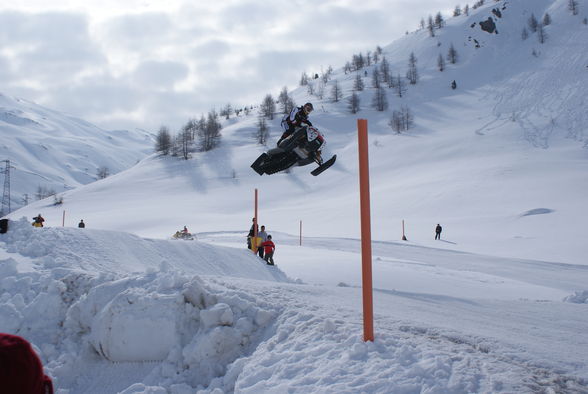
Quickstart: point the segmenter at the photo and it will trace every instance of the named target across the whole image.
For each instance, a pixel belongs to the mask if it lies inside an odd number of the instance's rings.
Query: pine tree
[[[547,13],[545,13],[544,17],[542,22],[544,26],[546,26],[550,25],[552,21],[551,16]]]

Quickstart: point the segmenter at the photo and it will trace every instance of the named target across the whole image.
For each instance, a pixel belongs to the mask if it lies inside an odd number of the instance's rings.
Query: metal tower
[[[10,160],[4,160],[5,166],[5,170],[3,171],[4,175],[4,186],[3,190],[2,203],[0,207],[0,217],[7,215],[11,212],[10,191]]]

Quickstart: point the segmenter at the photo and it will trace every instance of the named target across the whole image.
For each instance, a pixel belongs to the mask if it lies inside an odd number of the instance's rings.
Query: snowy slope
[[[29,202],[33,201],[38,188],[50,189],[58,193],[95,181],[97,177],[97,170],[104,167],[108,168],[110,175],[129,168],[153,150],[153,136],[148,132],[139,130],[129,131],[106,131],[80,119],[42,107],[34,103],[0,94],[0,160],[11,160],[11,204],[13,210],[23,205],[23,194],[28,194]],[[5,166],[3,162],[1,168],[4,172]]]
[[[405,74],[409,52],[416,52],[421,80],[401,100],[388,90],[389,112],[371,110],[372,87],[361,92],[361,113],[351,117],[345,103],[310,96],[303,87],[292,92],[297,103],[314,102],[316,110],[310,118],[327,136],[327,154],[338,153],[338,163],[316,179],[309,174],[310,166],[262,178],[248,167],[264,149],[253,140],[257,116],[241,116],[224,123],[222,146],[208,153],[195,153],[190,161],[152,155],[126,171],[64,193],[61,207],[44,200],[11,214],[11,232],[0,237],[0,330],[22,334],[38,347],[47,370],[64,393],[298,392],[342,393],[587,392],[588,264],[583,229],[587,216],[585,202],[588,168],[585,101],[587,52],[578,50],[577,43],[588,42],[588,28],[566,10],[567,0],[490,2],[467,17],[451,18],[433,39],[424,31],[413,32],[384,48],[394,73]],[[356,116],[368,119],[370,136],[375,343],[363,343],[362,333]],[[245,250],[245,236],[252,221],[254,188],[259,190],[261,222],[275,238],[277,267],[268,267]],[[553,19],[547,42],[540,45],[533,34],[524,42],[519,35],[531,11],[540,19],[547,10]],[[398,136],[389,128],[390,110],[407,104],[415,114],[415,128]],[[453,42],[461,60],[440,74],[435,60]],[[491,35],[478,28],[500,6],[502,17],[494,17],[499,33]],[[197,237],[196,241],[173,241],[169,237],[185,224]],[[354,77],[338,68],[334,75],[349,96]],[[29,218],[41,212],[49,228],[32,229]],[[280,135],[278,118],[270,123],[272,142]],[[435,223],[443,224],[442,241],[432,240]],[[408,241],[401,241],[401,219],[405,219]],[[73,228],[82,217],[87,224],[85,231]],[[301,220],[304,235],[300,247],[298,233]],[[458,90],[448,88],[455,78]]]

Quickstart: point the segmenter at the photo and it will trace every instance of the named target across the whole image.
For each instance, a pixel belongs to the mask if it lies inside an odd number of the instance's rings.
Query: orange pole
[[[255,255],[257,252],[257,235],[258,225],[257,227],[258,219],[258,189],[255,189],[254,208],[254,229],[253,238],[251,241],[252,250]]]
[[[361,227],[362,273],[364,336],[364,341],[374,341],[373,316],[372,264],[371,235],[370,212],[369,171],[368,140],[367,119],[358,119],[358,135],[359,169],[360,199]]]

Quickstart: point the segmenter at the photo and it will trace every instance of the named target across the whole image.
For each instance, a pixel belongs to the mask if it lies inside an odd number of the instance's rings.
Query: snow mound
[[[563,301],[566,302],[580,304],[588,304],[588,290],[584,290],[582,291],[577,291],[572,295],[565,297]]]

